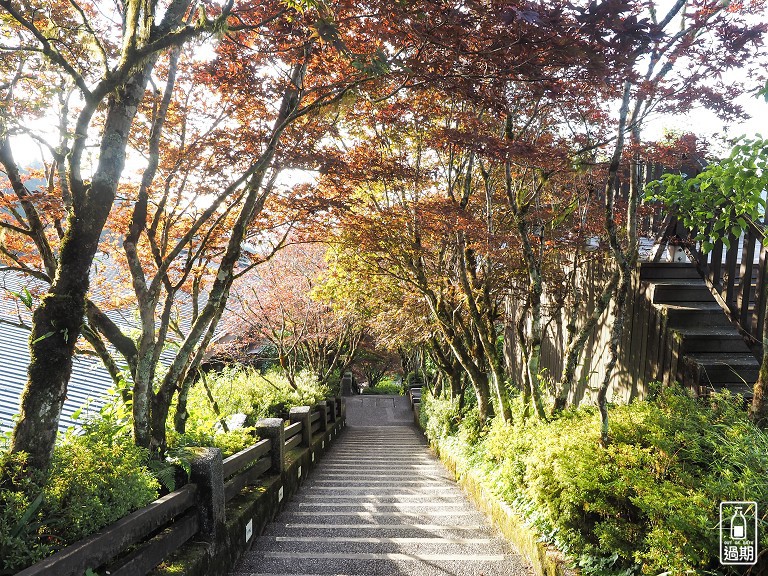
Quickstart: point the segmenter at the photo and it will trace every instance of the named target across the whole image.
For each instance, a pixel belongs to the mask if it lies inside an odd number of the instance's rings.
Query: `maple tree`
[[[290,244],[281,250],[273,258],[244,277],[242,282],[233,289],[231,306],[234,312],[223,328],[238,332],[238,336],[233,345],[235,358],[246,359],[251,349],[258,348],[273,349],[277,355],[275,359],[285,374],[290,385],[296,387],[297,372],[310,369],[320,384],[330,384],[331,379],[347,371],[357,358],[360,342],[365,330],[365,321],[353,307],[337,308],[321,294],[320,290],[327,268],[324,258],[325,246],[318,243],[298,243]]]
[[[92,5],[58,2],[37,6],[2,0],[4,69],[2,84],[6,106],[0,119],[0,158],[17,203],[22,209],[7,223],[15,228],[5,228],[30,239],[41,261],[37,273],[51,283],[34,312],[30,337],[31,361],[19,420],[13,432],[11,450],[29,452],[31,465],[47,470],[55,439],[58,418],[65,396],[74,351],[85,312],[90,268],[115,197],[124,166],[129,134],[159,54],[221,25],[233,6],[227,1],[212,18],[187,16],[192,2],[176,1],[168,4],[160,18],[157,5],[131,0],[125,2],[120,13],[105,14]],[[24,130],[24,123],[44,118],[46,105],[62,111],[58,141],[48,148],[55,161],[50,170],[50,184],[58,189],[57,209],[43,211],[23,182],[10,136]],[[90,160],[87,146],[98,146],[97,158]],[[118,27],[111,23],[112,15],[122,20]],[[28,94],[36,94],[28,108]],[[38,92],[38,87],[51,87]]]
[[[187,387],[216,328],[243,255],[241,246],[255,227],[278,225],[284,214],[256,221],[274,188],[279,170],[293,162],[303,162],[300,148],[324,131],[319,109],[340,99],[352,87],[376,73],[366,67],[367,50],[377,50],[365,25],[349,31],[342,44],[325,5],[313,3],[227,3],[204,10],[178,0],[163,6],[163,20],[153,25],[156,7],[130,1],[113,14],[71,2],[41,10],[4,1],[2,18],[12,26],[4,49],[17,57],[14,66],[5,66],[3,90],[10,108],[19,107],[20,115],[3,114],[3,165],[16,196],[6,198],[7,206],[25,206],[5,221],[9,266],[50,284],[34,312],[31,339],[33,361],[11,450],[30,452],[32,465],[45,469],[50,455],[76,343],[81,332],[117,379],[122,361],[128,365],[136,442],[158,454],[164,449],[166,422],[173,395]],[[101,308],[104,299],[86,297],[92,260],[99,250],[114,255],[132,289],[121,296],[138,308],[139,337],[134,342],[130,327],[120,326]],[[11,151],[19,133],[31,134],[47,146],[49,180],[44,190],[27,189]],[[57,115],[59,140],[49,145],[50,135],[30,128],[32,116]],[[26,97],[37,89],[32,73],[39,69],[49,70],[52,78],[36,77],[61,90],[40,92],[47,98],[35,105]],[[144,156],[146,164],[137,179],[122,175],[129,149],[131,157]],[[165,370],[157,363],[169,344],[172,331],[178,343]],[[193,311],[183,327],[173,317],[180,300]],[[189,44],[204,33],[217,35],[218,44]],[[84,150],[95,138],[102,143],[100,153],[91,157]],[[268,257],[270,250],[257,250],[245,268]],[[49,40],[53,31],[66,40],[59,51]],[[126,20],[124,27],[114,25],[111,16]],[[104,282],[108,290],[119,275]],[[90,58],[95,49],[104,61]],[[269,237],[279,245],[280,232]],[[79,34],[88,42],[73,42]]]

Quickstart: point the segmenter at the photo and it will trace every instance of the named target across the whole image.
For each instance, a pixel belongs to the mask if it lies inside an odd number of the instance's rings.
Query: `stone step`
[[[518,576],[531,573],[519,557],[496,554],[468,555],[383,553],[379,554],[349,553],[345,554],[325,553],[319,552],[311,554],[293,555],[289,553],[274,553],[259,559],[249,559],[238,569],[237,576],[249,576],[253,574],[265,574],[296,575],[321,574],[325,576],[335,575],[386,576],[483,576]]]
[[[343,555],[354,554],[388,554],[469,556],[474,555],[505,555],[508,551],[508,544],[496,538],[488,538],[487,535],[476,537],[465,535],[461,538],[419,538],[385,537],[370,535],[342,539],[331,536],[294,536],[263,536],[258,538],[251,551],[252,554],[266,558],[272,554],[287,553],[303,556],[310,556],[315,553]]]
[[[492,537],[496,535],[491,529],[480,523],[460,523],[456,524],[436,523],[423,523],[415,522],[410,524],[401,522],[377,523],[334,523],[322,524],[311,520],[306,522],[286,523],[274,523],[265,531],[264,536],[274,537],[283,536],[322,537],[353,538],[377,537],[384,538],[402,537],[409,538],[473,538]]]
[[[285,510],[280,519],[284,522],[295,523],[303,523],[308,522],[333,524],[338,523],[359,523],[364,524],[373,522],[382,523],[402,523],[421,522],[445,524],[475,523],[482,522],[483,516],[473,511],[459,511],[447,509],[445,510],[434,510],[430,512],[418,511],[403,512],[399,511],[351,511],[347,510],[341,511],[297,511]]]

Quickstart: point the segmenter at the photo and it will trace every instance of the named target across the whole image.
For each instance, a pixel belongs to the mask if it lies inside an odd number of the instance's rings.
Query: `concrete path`
[[[433,575],[470,576],[521,576],[534,574],[527,562],[489,527],[482,514],[475,510],[441,464],[429,451],[422,435],[412,424],[413,420],[407,399],[400,397],[354,397],[347,400],[347,428],[287,507],[256,542],[232,576],[316,576]]]

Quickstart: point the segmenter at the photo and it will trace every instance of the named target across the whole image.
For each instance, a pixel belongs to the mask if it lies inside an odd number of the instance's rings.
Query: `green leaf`
[[[17,537],[29,523],[33,515],[36,514],[42,505],[44,497],[44,493],[40,493],[37,497],[27,508],[22,516],[12,530],[10,536],[13,538]]]
[[[30,343],[33,345],[55,334],[55,332],[54,331],[50,331],[45,334],[37,338]]]

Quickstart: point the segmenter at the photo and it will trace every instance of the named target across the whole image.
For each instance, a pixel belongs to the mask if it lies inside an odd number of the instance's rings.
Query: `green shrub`
[[[92,434],[90,429],[80,436],[69,432],[62,442],[56,447],[49,479],[46,485],[42,515],[50,531],[65,543],[72,543],[123,517],[132,511],[147,505],[158,496],[159,483],[147,467],[148,452],[135,446],[129,436]],[[101,425],[97,428],[103,430],[107,426]]]
[[[422,394],[421,401],[421,410],[420,417],[422,420],[422,425],[428,438],[433,441],[438,441],[448,437],[457,432],[460,419],[460,414],[458,401],[448,399],[431,397],[433,396],[426,391]]]
[[[719,536],[718,526],[719,502],[726,500],[756,500],[760,510],[768,503],[768,434],[752,425],[741,407],[742,399],[719,393],[705,405],[677,387],[662,390],[655,400],[611,408],[611,442],[606,449],[599,446],[599,415],[592,407],[569,410],[550,422],[529,421],[506,424],[496,419],[486,432],[475,421],[452,426],[454,415],[444,401],[427,400],[422,408],[428,434],[483,474],[494,491],[517,510],[527,521],[576,560],[585,574],[730,573],[718,564]],[[768,527],[764,521],[760,528],[762,550],[768,547]]]
[[[194,430],[179,434],[171,429],[168,433],[168,444],[174,448],[189,447],[215,447],[221,449],[224,459],[256,443],[258,439],[254,432],[254,427],[250,426],[242,428],[236,428],[225,432],[216,428],[215,422],[208,425],[198,423]]]
[[[402,395],[402,387],[399,383],[390,381],[383,381],[372,387],[367,387],[362,390],[362,394],[367,395]]]
[[[58,549],[75,542],[153,501],[158,495],[158,482],[147,467],[149,453],[133,444],[130,428],[112,405],[100,410],[98,416],[83,423],[80,433],[70,430],[55,447],[51,468],[45,484],[41,475],[26,468],[26,454],[0,453],[0,574],[11,574],[43,558]]]
[[[42,503],[42,485],[41,478],[24,472],[26,465],[26,454],[10,454],[5,451],[0,451],[0,575],[12,574],[48,555],[53,550],[39,521],[39,510]]]
[[[315,378],[308,372],[300,373],[296,379],[297,389],[292,388],[285,377],[279,371],[272,371],[262,375],[255,369],[238,365],[234,365],[218,373],[206,375],[206,382],[213,398],[217,404],[220,414],[216,414],[211,401],[201,381],[196,383],[190,391],[188,401],[189,416],[187,424],[189,430],[201,429],[207,432],[221,428],[220,420],[236,414],[246,414],[246,425],[253,425],[259,418],[276,417],[289,411],[291,407],[316,404],[328,397],[330,393],[327,387],[318,385]]]

